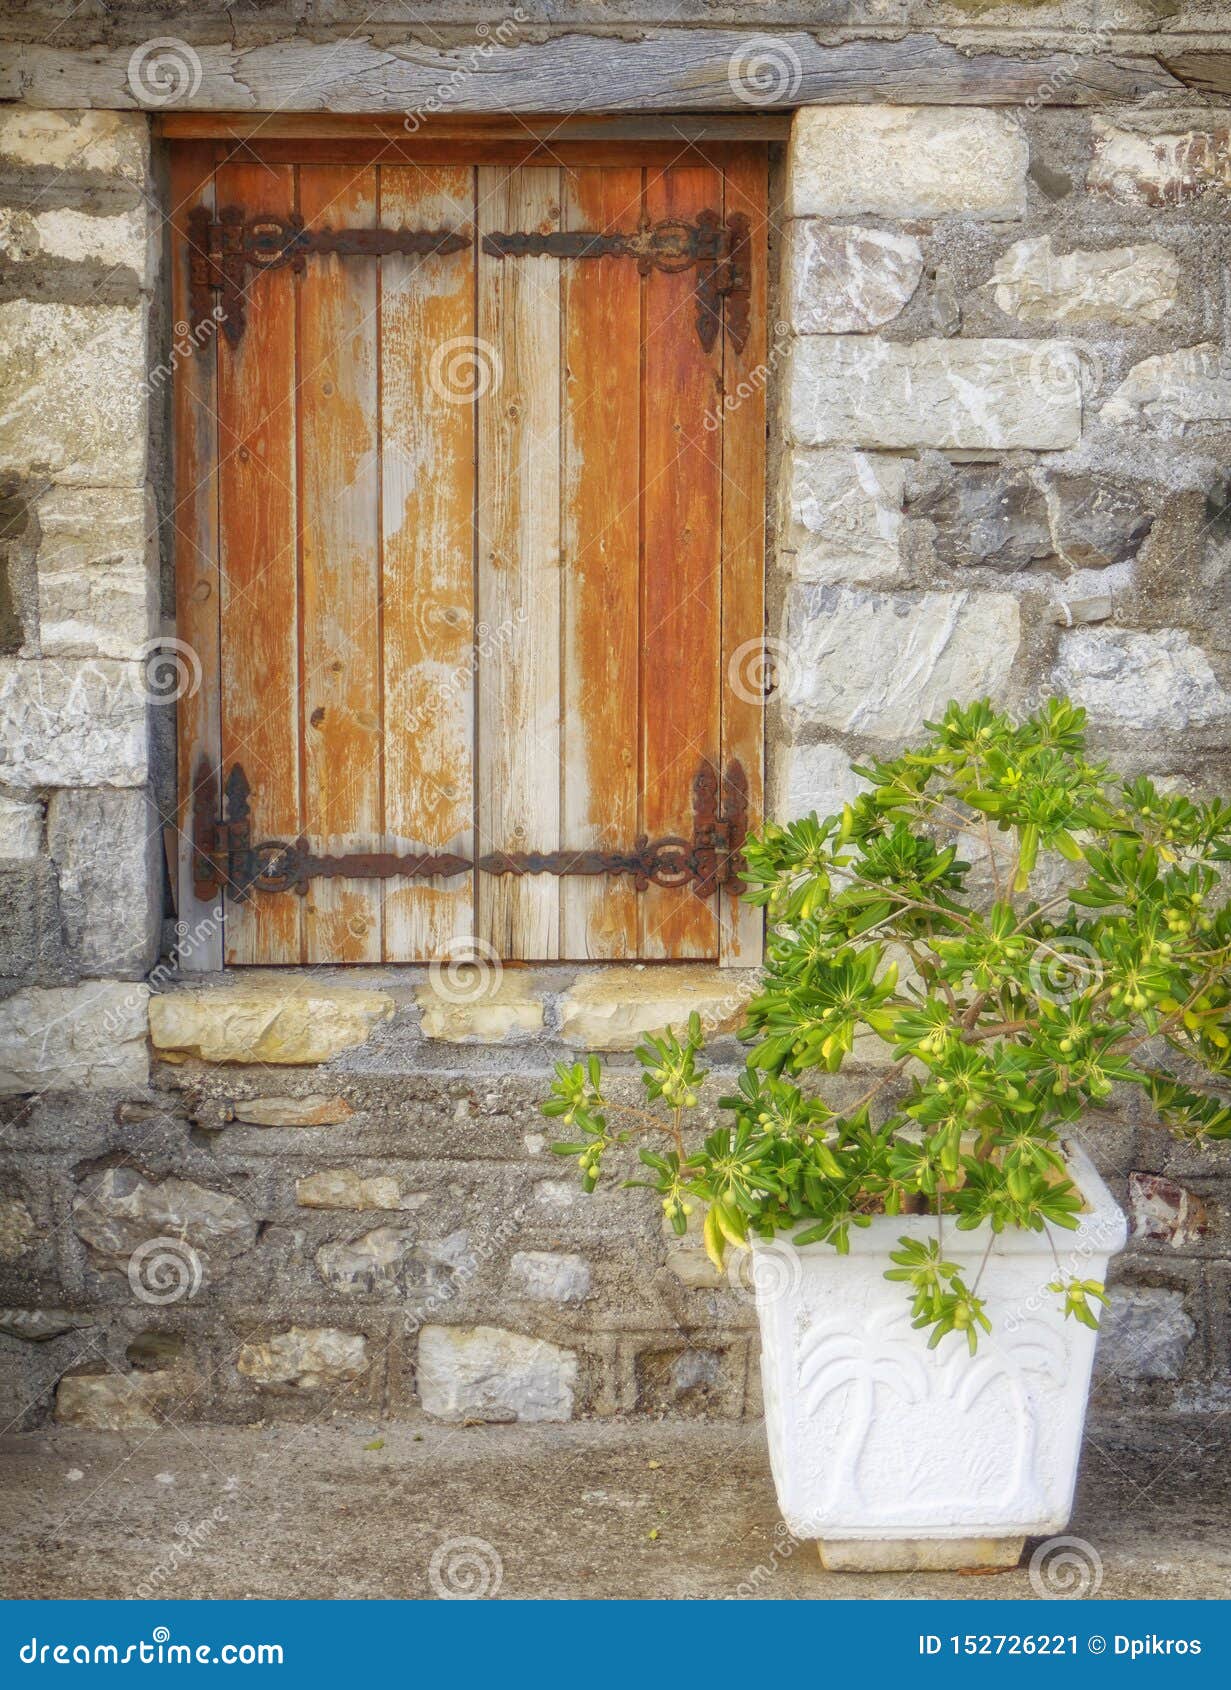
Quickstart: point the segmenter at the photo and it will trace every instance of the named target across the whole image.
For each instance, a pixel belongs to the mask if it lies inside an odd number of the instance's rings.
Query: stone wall
[[[696,1241],[662,1236],[654,1199],[636,1191],[582,1197],[535,1110],[555,1058],[611,1048],[625,1087],[634,1034],[700,1008],[720,1035],[750,982],[706,969],[509,971],[478,996],[415,970],[228,976],[187,984],[155,959],[165,877],[157,805],[172,770],[150,716],[163,684],[157,538],[170,333],[159,310],[160,157],[144,110],[0,107],[0,1086],[0,1333],[7,1419],[122,1426],[185,1418],[318,1417],[341,1405],[462,1420],[633,1412],[738,1416],[757,1412],[755,1317],[741,1277],[717,1278]],[[1062,689],[1089,708],[1099,749],[1192,790],[1231,789],[1231,536],[1226,485],[1231,417],[1225,286],[1231,121],[1218,85],[1221,44],[1200,7],[1132,1],[1105,20],[1097,7],[836,6],[825,51],[884,37],[927,104],[826,101],[799,112],[781,170],[779,322],[765,376],[775,395],[770,636],[779,680],[768,723],[772,808],[784,817],[841,800],[852,755],[897,747],[950,698],[989,692],[1017,708]],[[1089,1146],[1135,1220],[1100,1350],[1103,1398],[1139,1410],[1224,1403],[1231,1361],[1228,1155],[1174,1146],[1132,1103],[1091,1128]],[[142,41],[172,32],[229,53],[292,35],[319,45],[345,37],[346,5],[268,7],[253,15],[153,4],[48,19],[46,7],[9,8],[44,101],[89,86],[104,106],[136,105],[122,68]],[[500,9],[461,5],[364,12],[379,43],[460,41]],[[674,9],[676,39],[699,25],[820,26],[814,5]],[[632,0],[602,13],[621,52],[656,9]],[[561,35],[560,8],[530,6],[526,44]],[[1012,99],[986,71],[1013,51]],[[985,67],[955,82],[952,43]],[[909,28],[941,31],[941,56]],[[1133,79],[1161,91],[1126,102]]]

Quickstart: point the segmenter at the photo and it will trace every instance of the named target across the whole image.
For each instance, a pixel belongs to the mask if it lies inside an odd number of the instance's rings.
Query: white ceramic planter
[[[850,1255],[842,1256],[823,1243],[797,1249],[782,1238],[754,1245],[754,1276],[762,1338],[762,1376],[771,1463],[782,1517],[795,1537],[818,1539],[826,1566],[857,1569],[1014,1564],[1026,1536],[1052,1536],[1065,1529],[1071,1507],[1097,1333],[1061,1315],[1061,1297],[1045,1288],[1058,1274],[1047,1235],[1024,1232],[998,1235],[978,1288],[994,1328],[971,1357],[964,1336],[952,1333],[932,1352],[910,1322],[909,1287],[883,1278],[898,1237],[935,1238],[934,1217],[876,1217],[867,1229],[852,1229]],[[1069,1171],[1087,1203],[1075,1233],[1051,1228],[1064,1272],[1103,1281],[1108,1260],[1125,1244],[1126,1222],[1086,1155],[1068,1144]],[[967,1284],[974,1284],[991,1229],[959,1232],[950,1221],[944,1229],[944,1257],[961,1264]]]

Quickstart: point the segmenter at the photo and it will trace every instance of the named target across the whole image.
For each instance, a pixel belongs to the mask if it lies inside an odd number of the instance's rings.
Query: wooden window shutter
[[[190,926],[220,903],[225,935],[193,946],[194,964],[421,962],[476,944],[511,960],[701,959],[744,965],[759,959],[760,915],[737,904],[741,839],[762,813],[762,706],[753,684],[763,625],[766,152],[760,145],[603,148],[596,163],[578,142],[526,160],[509,148],[274,142],[236,147],[197,140],[173,147],[174,242],[176,537],[179,632],[200,654],[204,682],[180,713],[180,917]]]

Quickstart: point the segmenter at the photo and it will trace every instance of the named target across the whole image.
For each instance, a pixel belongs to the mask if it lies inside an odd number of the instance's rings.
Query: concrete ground
[[[811,1545],[794,1544],[779,1524],[760,1425],[583,1422],[562,1427],[394,1425],[340,1418],[310,1427],[166,1428],[150,1433],[106,1434],[56,1430],[0,1440],[0,1595],[7,1597],[420,1598],[451,1588],[515,1597],[1028,1598],[1035,1594],[1026,1567],[998,1574],[827,1574]],[[1072,1532],[1102,1559],[1102,1598],[1227,1598],[1231,1589],[1231,1423],[1168,1419],[1124,1429],[1095,1424],[1089,1432]]]

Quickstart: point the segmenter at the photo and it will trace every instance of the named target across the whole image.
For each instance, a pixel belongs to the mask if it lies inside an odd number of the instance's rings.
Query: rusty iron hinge
[[[208,207],[198,206],[188,216],[190,319],[194,331],[207,322],[217,308],[222,330],[233,347],[240,342],[246,323],[246,297],[250,272],[257,273],[288,265],[301,274],[310,255],[371,257],[451,253],[470,246],[470,237],[455,230],[305,228],[302,218],[261,213],[248,215],[239,207],[227,206],[213,220]]]
[[[744,214],[733,214],[723,227],[718,213],[709,209],[699,212],[694,222],[676,219],[642,223],[636,231],[605,233],[591,231],[525,232],[494,232],[482,236],[481,251],[498,259],[545,256],[566,259],[633,258],[641,275],[656,270],[672,274],[696,267],[697,334],[705,351],[711,351],[722,323],[722,300],[727,300],[726,331],[736,351],[743,350],[748,335],[750,294],[749,221]]]
[[[241,764],[234,764],[226,780],[224,817],[214,816],[214,775],[207,762],[199,765],[194,786],[193,880],[197,898],[204,901],[222,892],[241,902],[256,892],[306,894],[312,880],[335,878],[388,879],[402,877],[455,876],[475,869],[493,875],[630,876],[639,892],[651,884],[681,888],[690,884],[698,897],[710,897],[720,886],[739,890],[743,864],[742,851],[747,829],[747,780],[741,764],[731,761],[722,777],[708,760],[699,767],[693,783],[693,837],[638,838],[629,851],[559,850],[544,852],[489,852],[474,861],[452,853],[350,853],[338,856],[314,854],[307,839],[253,842],[251,788]]]

